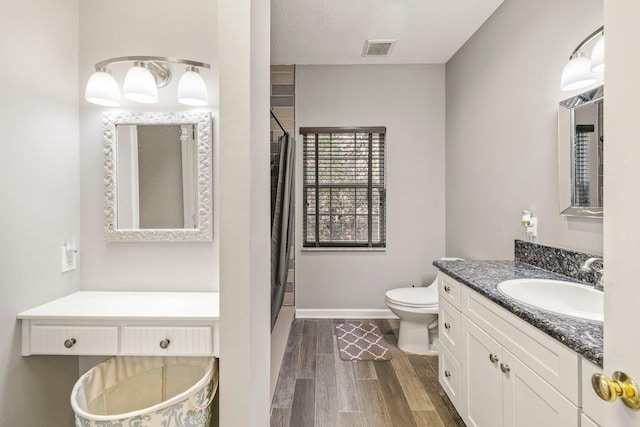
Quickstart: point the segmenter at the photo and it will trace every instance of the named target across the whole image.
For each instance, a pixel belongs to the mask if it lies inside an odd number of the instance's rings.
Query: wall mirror
[[[182,112],[178,113],[136,113],[104,114],[105,174],[105,216],[106,240],[110,242],[206,242],[212,240],[212,188],[211,117],[209,112]]]
[[[558,138],[558,158],[560,209],[561,215],[570,216],[603,218],[603,150],[604,136],[603,123],[604,101],[604,87],[600,86],[560,102],[559,109]]]

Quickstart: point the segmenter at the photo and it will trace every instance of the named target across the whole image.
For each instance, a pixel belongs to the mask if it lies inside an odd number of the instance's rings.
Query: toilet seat
[[[394,289],[387,291],[385,296],[387,301],[400,306],[423,308],[438,307],[438,290],[437,286],[430,286],[428,287],[411,287]]]

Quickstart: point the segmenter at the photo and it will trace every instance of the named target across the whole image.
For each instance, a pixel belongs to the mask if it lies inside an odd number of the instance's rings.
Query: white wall
[[[385,252],[302,252],[303,199],[302,192],[302,162],[301,135],[296,135],[298,143],[296,169],[296,305],[297,309],[326,308],[384,308],[384,292],[395,287],[431,282],[436,273],[431,261],[444,255],[445,223],[444,170],[445,138],[445,71],[443,65],[347,65],[343,66],[296,66],[296,126],[387,126],[387,248]]]
[[[447,139],[446,143],[447,255],[480,259],[513,259],[513,239],[525,237],[519,218],[523,209],[532,210],[539,220],[539,241],[546,244],[602,254],[602,220],[568,218],[559,216],[557,157],[557,113],[559,101],[574,94],[559,91],[561,71],[573,49],[588,35],[603,24],[603,0],[506,0],[489,19],[446,65]]]
[[[85,85],[97,62],[110,58],[131,55],[152,55],[182,58],[211,63],[213,70],[202,70],[201,75],[205,78],[214,119],[213,149],[214,163],[214,241],[210,243],[106,243],[104,237],[103,186],[102,112],[115,110],[80,101],[80,159],[82,214],[82,237],[81,246],[83,250],[81,285],[82,290],[160,290],[211,291],[219,289],[219,276],[218,165],[218,59],[217,2],[213,0],[170,1],[146,0],[131,1],[123,0],[83,0],[80,4],[80,81],[82,98]],[[160,102],[147,107],[123,99],[122,108],[132,111],[181,111],[189,108],[176,102],[177,83],[184,67],[175,65],[171,67],[175,73],[170,86],[159,90]],[[129,65],[112,66],[113,73],[121,85]]]
[[[0,239],[2,257],[0,270],[0,426],[71,426],[73,421],[69,400],[72,387],[77,377],[78,360],[73,357],[21,357],[21,328],[15,317],[17,313],[78,290],[78,271],[60,274],[60,248],[66,236],[79,236],[78,107],[78,0],[27,0],[17,2],[3,2],[0,17],[0,55],[5,63],[0,69],[0,192],[2,196]]]
[[[220,118],[221,147],[220,174],[221,221],[220,254],[221,307],[220,334],[220,426],[262,427],[269,424],[270,276],[270,257],[269,100],[270,0],[221,0],[219,21],[220,49]]]

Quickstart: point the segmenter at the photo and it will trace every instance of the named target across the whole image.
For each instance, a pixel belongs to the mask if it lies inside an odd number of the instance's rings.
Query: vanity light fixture
[[[95,66],[96,70],[88,80],[85,95],[87,101],[96,104],[111,107],[120,107],[120,90],[117,82],[107,67],[112,64],[129,62],[133,63],[133,67],[128,70],[124,80],[123,91],[124,97],[136,103],[158,103],[158,89],[168,85],[172,77],[169,63],[187,65],[187,69],[181,77],[179,82],[177,99],[180,103],[191,106],[208,106],[208,95],[204,80],[199,73],[199,68],[211,69],[210,64],[190,60],[153,56],[128,56],[115,58],[99,62]]]
[[[125,98],[135,102],[144,103],[158,103],[158,89],[156,80],[152,73],[146,68],[142,62],[136,62],[132,68],[130,68],[126,74],[123,86],[123,91]]]
[[[561,80],[561,90],[568,91],[584,88],[593,84],[597,81],[596,77],[594,73],[600,72],[604,72],[604,25],[592,33],[579,44],[573,52],[563,70]],[[582,51],[583,47],[595,39],[600,36],[600,38],[593,49],[591,59],[587,58]]]
[[[179,102],[185,105],[202,107],[208,105],[208,97],[205,83],[197,68],[193,66],[188,66],[185,72],[180,79],[177,92],[177,98]]]

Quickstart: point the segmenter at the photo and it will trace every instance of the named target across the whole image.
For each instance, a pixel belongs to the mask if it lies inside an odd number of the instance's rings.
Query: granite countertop
[[[520,303],[501,293],[496,287],[502,281],[514,279],[534,278],[571,281],[576,281],[564,276],[521,262],[507,261],[434,261],[433,265],[448,275],[464,284],[559,341],[585,358],[599,366],[603,366],[603,322],[583,320],[551,313]]]

